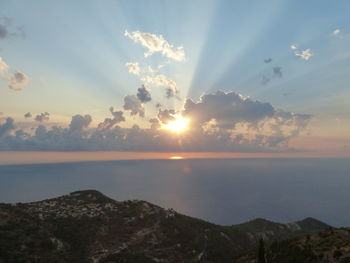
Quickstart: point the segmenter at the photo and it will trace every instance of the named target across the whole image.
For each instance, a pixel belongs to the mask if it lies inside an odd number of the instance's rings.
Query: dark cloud
[[[175,92],[172,88],[168,87],[167,87],[165,91],[166,91],[166,93],[165,97],[169,99],[170,98],[172,98],[176,96],[176,90]]]
[[[98,124],[98,130],[108,130],[112,128],[117,124],[121,122],[125,121],[125,119],[122,111],[114,111],[114,109],[113,107],[109,107],[111,108],[109,109],[113,117],[114,118],[105,118],[105,120],[101,123]]]
[[[70,125],[69,124],[70,131],[74,132],[75,131],[81,131],[84,129],[88,127],[92,120],[92,117],[89,115],[81,116],[83,115],[74,115],[72,118]]]
[[[35,121],[41,122],[48,121],[49,119],[50,114],[47,112],[43,112],[45,113],[41,113],[35,117]]]
[[[149,121],[151,124],[151,128],[152,130],[156,130],[156,129],[160,128],[161,124],[160,126],[160,122],[159,119],[155,118],[151,118]]]
[[[174,114],[175,116],[176,112],[173,110],[172,110],[164,109],[166,110],[159,109],[158,114],[158,119],[163,123],[165,123],[175,120]]]
[[[283,74],[282,72],[282,68],[277,66],[273,68],[273,73],[275,77],[282,78]]]
[[[10,37],[20,37],[25,38],[26,35],[23,24],[22,26],[13,27],[13,19],[10,17],[2,17],[0,20],[0,40],[2,40],[6,39]]]
[[[218,91],[214,94],[208,94],[201,97],[200,101],[196,103],[189,99],[186,101],[183,114],[191,119],[191,122],[198,122],[200,125],[213,119],[217,121],[219,126],[228,127],[234,127],[239,122],[248,122],[252,123],[273,116],[275,112],[275,110],[270,103],[265,103],[258,101],[254,101],[249,98],[246,98],[241,95],[234,92],[226,93],[222,91]]]
[[[11,131],[15,129],[14,120],[13,118],[9,117],[8,116],[5,120],[5,123],[0,123],[0,137],[3,137],[10,134]]]
[[[6,27],[5,26],[5,25],[0,24],[0,39],[5,39],[8,35],[8,31]]]
[[[30,112],[26,112],[28,113],[24,114],[24,118],[26,118],[27,119],[32,117],[32,114]]]
[[[264,59],[264,63],[271,63],[272,62],[272,58],[266,58],[268,59]]]
[[[29,80],[28,75],[27,77],[24,73],[17,71],[15,72],[14,72],[12,76],[8,79],[8,84],[10,89],[18,91],[22,89],[21,87],[27,84]]]
[[[138,89],[137,96],[139,100],[143,103],[144,103],[148,102],[152,100],[151,97],[151,95],[148,89],[143,85],[139,88]]]
[[[124,97],[124,107],[123,105],[124,110],[129,111],[131,115],[137,115],[137,114],[142,117],[144,117],[145,113],[145,109],[144,109],[143,105],[139,99],[136,95],[128,95]]]
[[[282,78],[283,76],[282,68],[278,66],[276,66],[272,68],[272,73],[270,74],[266,74],[262,76],[261,84],[264,85],[268,84],[271,80],[278,78]]]

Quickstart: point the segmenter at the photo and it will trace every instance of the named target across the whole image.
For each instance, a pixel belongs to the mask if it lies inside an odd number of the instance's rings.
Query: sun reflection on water
[[[172,156],[168,158],[172,160],[177,160],[184,159],[184,157],[182,156]]]

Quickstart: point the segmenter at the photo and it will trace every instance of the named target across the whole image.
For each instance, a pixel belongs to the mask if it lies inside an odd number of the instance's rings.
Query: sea
[[[0,165],[0,202],[12,203],[36,201],[55,197],[79,190],[94,189],[116,200],[145,200],[165,208],[172,208],[181,213],[222,225],[228,225],[237,224],[258,218],[264,218],[272,221],[285,223],[301,220],[307,217],[313,217],[336,227],[345,226],[350,226],[350,159],[305,158],[301,159],[291,158],[276,159],[272,158],[242,158],[240,159],[196,159],[152,160],[129,160],[65,163],[12,165]]]

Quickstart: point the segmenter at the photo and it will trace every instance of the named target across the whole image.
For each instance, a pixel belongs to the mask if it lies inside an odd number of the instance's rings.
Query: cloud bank
[[[10,117],[4,118],[0,121],[0,150],[35,150],[58,151],[100,151],[104,150],[123,151],[242,151],[250,152],[285,151],[289,149],[288,144],[289,140],[305,132],[311,116],[307,114],[301,114],[283,111],[274,107],[269,103],[251,99],[237,93],[219,91],[212,94],[205,94],[197,101],[188,98],[182,110],[178,111],[173,109],[159,108],[156,116],[152,116],[149,120],[149,127],[140,127],[136,124],[130,127],[123,127],[119,125],[126,120],[123,111],[118,111],[111,107],[110,112],[113,118],[107,118],[95,127],[91,127],[92,116],[76,114],[72,118],[67,128],[38,124],[31,133],[16,127],[14,119]],[[131,116],[139,115],[145,117],[143,105],[137,95],[129,95],[124,98],[124,110],[130,112]],[[186,117],[189,121],[188,129],[183,133],[177,134],[163,128],[163,126],[172,121],[179,115]],[[45,117],[46,113],[38,115]]]

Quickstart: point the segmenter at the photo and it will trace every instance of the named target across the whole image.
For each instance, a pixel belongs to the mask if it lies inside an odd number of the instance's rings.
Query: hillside
[[[334,229],[330,228],[321,232],[296,238],[290,240],[274,241],[268,245],[265,251],[266,259],[268,263],[350,263],[350,229],[346,228]],[[248,255],[241,258],[238,263],[256,263],[256,251],[253,251]]]
[[[258,239],[262,237],[268,242],[314,233],[330,228],[326,224],[311,218],[288,224],[280,224],[261,219],[257,219],[244,224],[229,226],[220,226],[180,214],[171,209],[164,209],[150,203],[136,200],[119,202],[113,200],[94,190],[76,192],[63,196],[38,202],[10,204],[0,204],[0,262],[99,262],[103,263],[112,262],[210,262],[234,262],[255,247]]]

